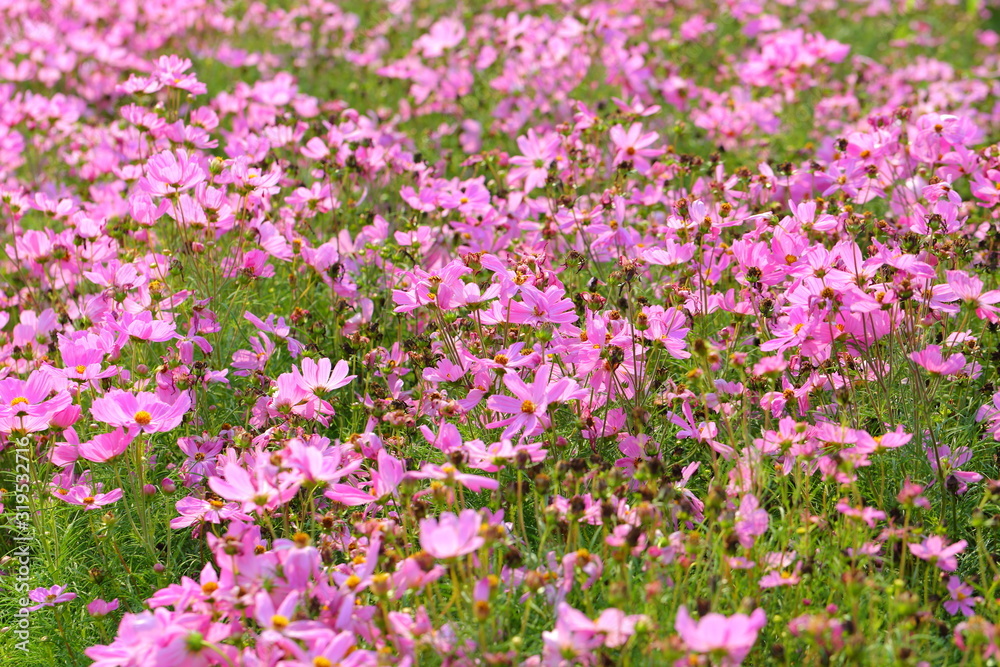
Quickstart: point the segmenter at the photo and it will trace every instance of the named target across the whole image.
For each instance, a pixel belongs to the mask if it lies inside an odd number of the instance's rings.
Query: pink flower
[[[94,667],[118,667],[122,665],[166,665],[192,667],[205,667],[218,661],[217,654],[211,653],[214,659],[207,658],[206,642],[192,642],[192,638],[208,636],[211,641],[214,635],[211,615],[198,613],[179,613],[160,608],[153,611],[125,615],[113,643],[109,645],[98,645],[86,649],[85,654],[94,661]]]
[[[936,565],[944,571],[951,572],[957,569],[957,560],[955,556],[966,548],[967,543],[964,539],[947,547],[944,537],[934,535],[927,538],[920,544],[908,544],[909,551],[917,557]]]
[[[147,163],[147,177],[140,181],[140,185],[145,184],[150,194],[161,196],[170,196],[195,187],[206,179],[207,174],[195,158],[191,157],[185,150],[179,150],[175,152],[167,150],[150,157]]]
[[[54,606],[61,603],[71,601],[77,597],[77,593],[65,592],[65,586],[56,585],[50,588],[38,588],[34,589],[28,593],[29,599],[40,604],[27,607],[27,611],[35,611],[45,607]]]
[[[240,506],[234,502],[227,503],[217,500],[203,500],[189,496],[180,500],[176,504],[176,510],[180,515],[170,521],[170,528],[177,529],[187,527],[202,522],[216,524],[231,520],[250,521],[250,516],[240,511]]]
[[[570,664],[592,665],[594,661],[593,651],[601,646],[603,642],[596,624],[580,611],[561,601],[556,610],[556,622],[554,630],[541,633],[544,643],[543,654],[545,667],[559,667]]]
[[[999,321],[998,310],[994,304],[1000,302],[1000,291],[994,290],[983,292],[983,282],[978,276],[971,276],[962,271],[948,270],[946,274],[948,286],[957,298],[964,302],[974,304],[977,316],[995,323]]]
[[[458,515],[446,512],[436,519],[428,518],[420,520],[420,544],[424,551],[439,559],[454,558],[474,552],[484,544],[484,539],[478,535],[482,520],[474,509],[465,509]]]
[[[852,506],[847,499],[842,499],[836,506],[837,510],[846,516],[859,519],[867,524],[870,528],[874,528],[877,521],[881,520],[886,518],[886,513],[871,507],[863,507],[857,508]]]
[[[333,367],[330,360],[325,358],[317,362],[309,358],[303,358],[301,364],[301,374],[298,369],[294,367],[292,372],[302,388],[317,395],[348,385],[357,375],[348,375],[349,367],[347,360],[340,360]]]
[[[157,319],[148,311],[143,311],[137,314],[126,312],[109,321],[108,328],[121,334],[119,338],[119,344],[124,344],[128,339],[155,342],[163,342],[179,337],[176,332],[174,324]]]
[[[955,615],[960,613],[967,617],[974,615],[974,608],[977,603],[982,601],[982,597],[972,595],[974,591],[972,587],[962,582],[960,578],[952,575],[947,586],[951,599],[944,602],[944,608],[950,614]]]
[[[60,488],[55,491],[54,496],[68,503],[81,506],[85,510],[95,510],[118,501],[123,495],[122,489],[116,489],[107,493],[100,492],[101,484],[96,484],[96,490],[88,484],[82,484],[67,490]]]
[[[107,615],[119,607],[119,601],[117,598],[109,602],[99,598],[96,598],[87,605],[88,614],[94,617],[102,617]]]
[[[696,653],[707,654],[719,660],[718,664],[728,666],[740,665],[755,643],[758,633],[766,624],[766,616],[763,609],[758,608],[749,616],[738,614],[728,617],[715,613],[708,614],[695,623],[689,615],[686,607],[682,605],[678,610],[675,627],[688,649]]]
[[[533,286],[526,284],[521,287],[522,302],[511,301],[505,318],[514,323],[538,326],[548,323],[564,325],[574,323],[578,319],[573,302],[565,296],[565,289],[556,285],[549,286],[544,292]]]
[[[931,505],[928,499],[922,495],[924,488],[923,486],[913,483],[907,478],[904,482],[901,490],[897,495],[897,500],[903,505],[907,507],[918,507],[924,509],[930,509]]]
[[[491,428],[506,426],[501,438],[508,439],[523,429],[525,437],[537,434],[548,422],[544,415],[548,405],[553,402],[583,397],[575,381],[564,377],[549,385],[553,368],[551,365],[543,365],[537,369],[533,384],[529,387],[515,373],[509,372],[503,376],[504,384],[515,396],[494,395],[489,398],[487,406],[492,410],[513,416],[487,424]]]
[[[263,371],[268,361],[273,354],[276,346],[265,333],[259,333],[249,339],[252,350],[241,349],[233,353],[232,367],[238,369],[233,375],[244,376],[250,375],[252,371]]]
[[[177,427],[191,406],[191,400],[186,392],[181,392],[173,405],[161,401],[152,393],[141,392],[134,395],[130,392],[114,389],[103,397],[96,399],[91,407],[91,414],[94,419],[113,425],[147,433],[169,431]]]
[[[315,439],[308,441],[298,438],[292,438],[287,443],[283,453],[284,467],[289,468],[301,477],[302,482],[311,484],[335,481],[355,471],[361,464],[361,460],[357,459],[350,462],[346,465],[342,465],[342,450],[337,447],[330,446],[326,439]]]
[[[955,354],[947,358],[942,357],[941,347],[937,345],[929,345],[926,349],[912,353],[908,356],[912,361],[934,375],[952,375],[961,371],[966,365],[966,360],[963,354]]]
[[[633,123],[627,131],[620,125],[614,126],[610,132],[610,137],[616,148],[613,164],[616,166],[623,163],[631,162],[636,170],[641,174],[645,174],[650,168],[651,164],[649,158],[657,157],[663,153],[663,149],[648,148],[658,140],[659,136],[656,132],[643,133],[641,123]]]
[[[650,619],[645,615],[627,615],[618,608],[608,608],[603,610],[595,622],[597,630],[605,633],[604,645],[613,648],[623,646],[635,632],[637,624],[641,622],[648,623]]]
[[[488,477],[459,472],[452,464],[437,465],[428,463],[423,465],[420,471],[406,473],[406,477],[412,479],[432,479],[444,481],[453,480],[477,493],[485,489],[496,490],[499,486],[499,482],[495,479]]]
[[[10,377],[0,380],[0,433],[9,433],[13,431],[36,432],[46,430],[54,416],[72,405],[72,398],[65,389],[59,389],[59,384],[51,373],[35,371],[26,380]]]
[[[764,589],[785,586],[797,585],[800,581],[800,575],[796,572],[785,570],[775,570],[770,572],[760,579],[759,586]]]
[[[280,641],[282,636],[297,638],[305,638],[311,634],[315,635],[317,631],[323,627],[319,622],[308,620],[294,620],[296,611],[300,604],[301,593],[295,589],[287,593],[280,604],[275,606],[271,594],[263,590],[258,592],[254,600],[254,618],[262,629],[261,638],[266,641]]]
[[[91,440],[78,445],[78,452],[80,457],[93,462],[106,462],[124,453],[134,438],[136,431],[131,429],[126,431],[119,427],[114,431],[96,436]]]
[[[538,136],[533,129],[529,129],[527,135],[518,137],[517,143],[522,155],[511,157],[509,161],[514,167],[508,174],[508,181],[512,186],[523,181],[525,192],[530,192],[536,188],[544,186],[547,180],[549,167],[558,155],[559,143],[559,136],[552,134],[547,134],[542,137]]]
[[[769,524],[769,516],[766,510],[760,509],[758,499],[752,494],[748,494],[743,497],[736,515],[735,531],[742,546],[749,549],[753,546],[756,537],[766,532]]]
[[[207,87],[204,83],[198,82],[194,74],[185,72],[193,66],[191,60],[174,55],[163,55],[157,61],[153,76],[163,85],[183,90],[193,95],[203,94],[207,92]]]
[[[296,493],[299,487],[298,483],[278,479],[262,465],[254,466],[253,470],[249,471],[238,463],[231,462],[222,467],[220,476],[209,477],[209,485],[214,492],[224,499],[242,503],[242,512],[272,510],[289,501]]]
[[[272,418],[281,415],[295,414],[309,420],[316,419],[322,419],[322,415],[334,415],[334,409],[328,402],[320,398],[312,391],[307,388],[304,378],[297,369],[293,372],[280,374],[275,382],[277,389],[267,407],[268,413]]]
[[[413,44],[414,48],[419,48],[424,56],[430,58],[440,57],[446,51],[459,45],[467,34],[464,24],[456,18],[452,17],[441,18],[431,26],[429,32],[416,39]]]

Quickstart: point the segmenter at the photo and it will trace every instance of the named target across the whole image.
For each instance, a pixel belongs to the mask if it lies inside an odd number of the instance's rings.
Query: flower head
[[[39,604],[27,607],[27,611],[33,611],[70,601],[76,598],[78,594],[71,592],[66,592],[66,586],[56,585],[49,588],[42,587],[34,589],[28,593],[29,599]]]
[[[766,624],[766,616],[763,609],[758,608],[749,616],[738,614],[728,617],[715,613],[707,614],[697,622],[691,619],[686,607],[682,605],[678,610],[675,626],[687,648],[696,653],[706,654],[717,658],[720,665],[733,666],[741,664],[755,643],[758,633]]]
[[[482,520],[474,509],[465,509],[459,515],[444,513],[439,518],[423,518],[420,523],[420,543],[423,550],[437,558],[444,559],[457,557],[476,551],[484,544],[484,539],[478,535]]]
[[[191,406],[191,400],[186,392],[181,392],[173,405],[161,401],[155,394],[143,392],[136,394],[116,389],[110,391],[105,396],[94,401],[91,411],[92,416],[99,421],[115,426],[148,433],[169,431],[177,427]]]

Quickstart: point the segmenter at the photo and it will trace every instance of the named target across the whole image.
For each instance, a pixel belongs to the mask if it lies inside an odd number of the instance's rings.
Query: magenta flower
[[[645,174],[651,167],[650,159],[663,154],[663,149],[649,147],[658,140],[659,136],[656,132],[650,132],[643,134],[641,123],[633,123],[626,132],[623,126],[619,125],[614,126],[610,132],[610,137],[616,148],[613,164],[616,166],[623,163],[631,162],[638,173]]]
[[[325,358],[317,362],[309,358],[303,358],[301,364],[301,372],[294,366],[292,372],[302,388],[317,395],[348,385],[357,375],[348,375],[349,367],[347,360],[339,360],[334,367],[330,360]]]
[[[926,349],[912,353],[908,356],[912,361],[926,370],[933,375],[952,375],[961,371],[966,365],[966,360],[963,354],[955,354],[946,358],[942,356],[940,345],[929,345]]]
[[[72,398],[65,389],[61,389],[54,375],[39,370],[29,374],[27,381],[12,377],[7,377],[0,380],[0,433],[9,433],[13,431],[35,432],[47,429],[56,414],[71,406]]]
[[[424,551],[439,559],[453,558],[474,552],[484,544],[484,539],[478,535],[482,520],[474,509],[465,509],[460,514],[446,513],[437,518],[425,518],[420,521],[420,544]]]
[[[40,604],[27,607],[27,611],[36,611],[43,608],[70,601],[76,598],[78,594],[71,592],[65,592],[65,587],[60,585],[56,585],[50,588],[38,588],[31,590],[28,594],[29,599]]]
[[[174,55],[163,55],[157,61],[153,77],[165,86],[181,89],[193,95],[203,94],[207,92],[207,88],[205,84],[198,82],[194,74],[185,72],[193,66],[191,60]]]
[[[487,405],[491,410],[512,415],[487,425],[491,428],[506,427],[501,437],[507,440],[523,429],[525,437],[537,434],[548,422],[544,415],[550,403],[584,397],[586,393],[580,391],[575,381],[565,377],[549,385],[553,367],[549,365],[542,365],[536,372],[535,378],[530,388],[515,373],[509,372],[503,376],[504,383],[514,396],[494,395],[488,399]]]
[[[745,548],[752,548],[756,537],[763,534],[767,531],[769,523],[769,516],[766,510],[760,508],[758,499],[752,494],[745,494],[736,513],[736,520],[734,528],[740,543]]]
[[[708,614],[695,623],[689,615],[686,607],[682,605],[678,610],[675,627],[688,649],[696,653],[706,654],[717,660],[719,665],[734,666],[741,664],[755,643],[758,633],[766,624],[766,616],[763,609],[758,608],[749,616],[738,614],[728,617],[715,613]]]
[[[299,486],[297,482],[280,479],[264,465],[256,465],[249,471],[236,462],[230,462],[221,467],[220,476],[209,477],[209,485],[214,492],[224,499],[242,503],[242,511],[248,513],[254,511],[261,512],[274,509],[292,498],[298,490]]]
[[[886,518],[886,513],[871,507],[854,507],[846,499],[842,499],[836,506],[837,510],[846,516],[858,519],[866,523],[871,528],[875,528],[876,522]]]
[[[342,466],[342,452],[340,448],[330,446],[326,439],[320,440],[308,441],[298,438],[292,438],[287,443],[283,453],[284,467],[289,468],[301,477],[302,482],[312,484],[338,480],[355,471],[361,464],[361,459],[356,459]]]
[[[530,192],[536,188],[544,186],[547,179],[549,168],[558,155],[559,145],[559,136],[554,134],[546,134],[540,137],[535,133],[534,129],[529,129],[526,136],[518,137],[517,143],[522,155],[510,157],[510,163],[515,166],[508,174],[508,180],[511,186],[523,182],[525,192]]]
[[[234,375],[239,376],[248,376],[254,371],[263,371],[268,361],[273,354],[276,346],[265,333],[259,333],[249,339],[252,350],[241,349],[233,353],[232,368],[237,369]]]
[[[554,667],[571,664],[590,665],[594,663],[594,651],[604,643],[599,629],[596,624],[580,611],[573,608],[563,601],[557,606],[556,623],[554,630],[541,633],[544,643],[543,655],[545,660],[544,665]]]
[[[175,152],[169,151],[164,151],[150,157],[147,163],[147,176],[143,180],[150,194],[162,196],[175,195],[182,191],[189,190],[205,180],[207,175],[196,159],[192,157],[184,150],[179,150]]]
[[[759,586],[764,589],[785,586],[790,586],[798,584],[801,579],[797,571],[781,570],[773,570],[759,580]]]
[[[189,496],[178,501],[175,507],[180,516],[171,520],[169,526],[174,529],[188,527],[202,522],[216,524],[231,520],[250,521],[250,516],[240,511],[240,506],[234,502],[226,503],[219,500],[203,500]]]
[[[574,323],[578,320],[573,302],[565,296],[565,289],[555,285],[549,287],[543,292],[533,286],[526,284],[521,287],[522,302],[511,301],[509,305],[509,311],[504,314],[511,323],[526,324],[536,327],[548,323],[564,325]]]
[[[142,392],[135,394],[121,390],[113,389],[104,396],[95,400],[91,409],[91,414],[94,419],[115,426],[148,433],[169,431],[177,427],[191,406],[191,401],[187,392],[181,392],[173,405],[163,402],[151,393]]]
[[[477,493],[485,489],[494,490],[499,487],[499,482],[495,479],[479,475],[464,473],[458,470],[452,464],[437,465],[428,463],[423,465],[420,471],[413,471],[406,473],[405,477],[409,479],[431,479],[443,481],[454,481]]]
[[[109,602],[99,598],[96,598],[87,605],[88,614],[94,617],[102,617],[107,615],[119,607],[119,601],[117,598]]]
[[[53,495],[58,498],[68,503],[81,506],[85,510],[95,510],[118,501],[123,497],[122,489],[115,489],[107,493],[101,492],[101,485],[97,483],[96,488],[87,484],[83,484],[67,489],[58,488]]]
[[[947,283],[956,298],[975,307],[977,316],[995,323],[1000,320],[998,316],[998,308],[994,305],[1000,302],[1000,290],[983,291],[983,282],[978,276],[971,276],[962,271],[946,271]]]
[[[120,427],[112,432],[95,436],[92,440],[79,444],[77,450],[80,457],[93,462],[106,462],[124,453],[136,434],[134,429],[126,431]]]
[[[263,630],[261,638],[270,641],[280,641],[283,636],[304,638],[315,634],[324,627],[320,622],[305,620],[294,620],[296,609],[300,606],[301,596],[300,591],[292,590],[285,595],[279,605],[275,605],[271,595],[265,591],[259,591],[254,599],[254,618]]]
[[[118,368],[113,365],[104,370],[103,363],[105,355],[114,344],[114,337],[110,332],[106,332],[103,337],[90,334],[79,335],[76,340],[60,337],[59,348],[64,368],[51,370],[56,373],[68,378],[81,381],[95,380],[113,376],[118,373]]]
[[[960,578],[956,576],[951,576],[947,586],[951,599],[945,601],[943,606],[949,614],[956,615],[960,613],[968,617],[974,615],[974,606],[984,598],[977,596],[973,596],[974,591],[972,587],[962,582]]]
[[[955,556],[963,551],[968,544],[964,539],[947,547],[944,537],[934,535],[927,538],[920,544],[908,544],[909,551],[917,557],[936,565],[943,571],[951,572],[957,569],[957,560]]]
[[[94,661],[94,667],[117,667],[121,665],[157,665],[166,664],[180,666],[204,667],[215,662],[200,654],[204,649],[204,644],[194,643],[191,639],[210,633],[212,625],[210,615],[197,613],[176,613],[163,608],[134,614],[126,614],[119,628],[118,633],[112,644],[94,646],[86,649],[85,654]]]
[[[124,344],[128,339],[155,342],[164,342],[178,337],[175,325],[156,318],[148,311],[143,311],[137,314],[125,312],[115,319],[108,320],[108,329],[119,333],[119,344]]]

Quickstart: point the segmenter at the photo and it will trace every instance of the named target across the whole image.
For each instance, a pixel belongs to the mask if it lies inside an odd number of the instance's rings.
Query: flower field
[[[1000,6],[980,0],[372,0],[0,0],[0,665],[16,667],[567,667],[739,665],[998,665],[1000,652]]]

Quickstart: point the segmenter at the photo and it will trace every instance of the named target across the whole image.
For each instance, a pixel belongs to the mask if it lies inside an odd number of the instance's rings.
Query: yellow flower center
[[[526,400],[522,403],[521,410],[524,413],[531,414],[535,412],[536,407],[534,403],[530,400]]]
[[[328,659],[322,656],[318,656],[313,659],[313,663],[314,667],[333,667],[333,663]]]
[[[90,496],[83,498],[83,503],[87,505],[92,504],[95,502],[95,498]]]
[[[206,595],[210,595],[219,588],[218,583],[210,581],[202,585],[202,590]]]
[[[142,410],[137,412],[134,416],[134,420],[140,425],[145,426],[151,423],[152,417],[150,413],[144,410]]]
[[[86,366],[82,365],[77,365],[75,368],[76,373],[81,375],[85,373],[86,369]]]
[[[279,630],[283,629],[288,626],[290,622],[288,618],[282,615],[274,615],[271,619],[271,623],[273,627]]]
[[[18,396],[11,400],[10,405],[12,407],[16,405],[24,403],[25,404],[29,403],[28,399],[22,396]]]

